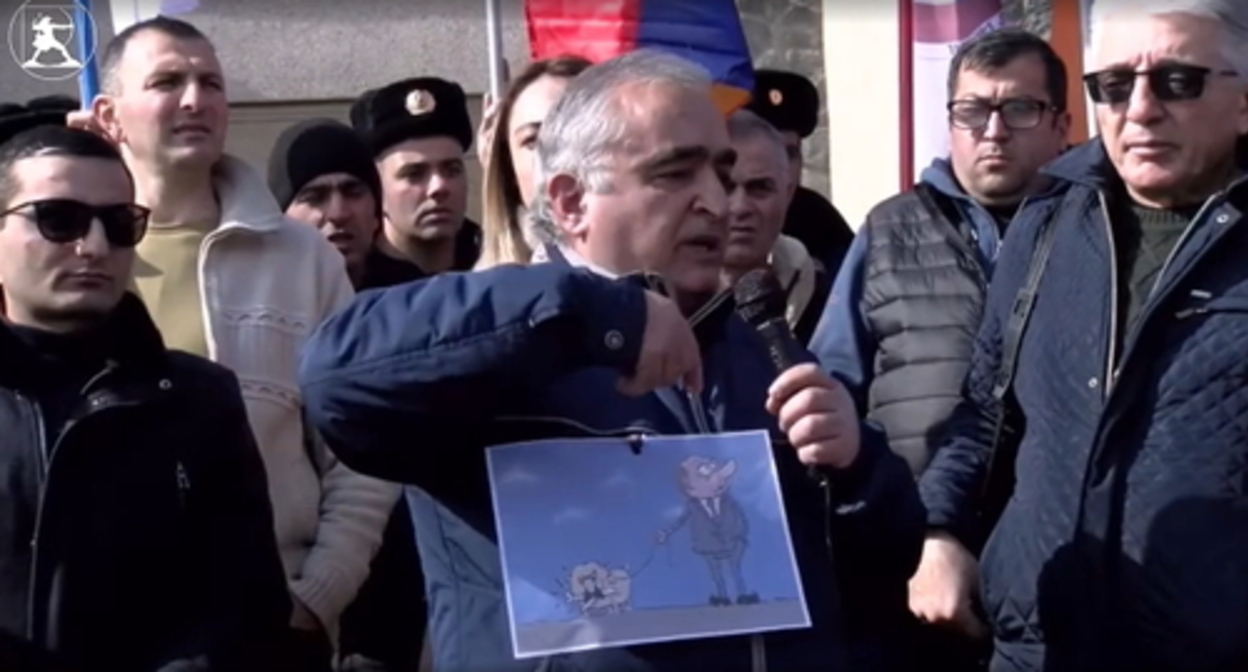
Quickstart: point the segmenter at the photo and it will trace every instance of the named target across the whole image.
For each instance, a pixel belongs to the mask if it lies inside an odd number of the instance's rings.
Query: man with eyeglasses
[[[1003,423],[1018,435],[1009,468],[1017,483],[979,563],[984,607],[996,638],[993,671],[1141,671],[1210,672],[1248,669],[1248,402],[1248,182],[1235,148],[1248,126],[1248,5],[1239,0],[1098,0],[1093,9],[1089,73],[1083,77],[1101,129],[1100,137],[1067,153],[1044,170],[1055,181],[1052,190],[1028,203],[1011,226],[988,298],[963,402],[950,422],[952,429],[920,483],[932,530],[945,534],[946,556],[923,559],[933,584],[943,575],[949,605],[930,614],[943,621],[968,601],[973,565],[949,560],[972,541],[985,480],[1002,460],[996,427]]]
[[[49,658],[23,670],[271,670],[291,609],[276,543],[263,463],[250,429],[236,376],[226,369],[194,355],[168,350],[141,300],[126,291],[137,243],[145,236],[149,211],[134,203],[135,185],[116,147],[95,134],[55,125],[64,111],[22,114],[0,120],[0,191],[0,279],[4,318],[0,325],[0,525],[0,640],[18,639]]]
[[[883,201],[870,212],[850,247],[810,347],[825,367],[846,382],[864,413],[887,431],[892,449],[907,459],[915,478],[923,472],[957,403],[979,323],[987,284],[993,273],[1001,237],[1021,201],[1045,186],[1038,169],[1059,154],[1067,144],[1066,73],[1060,58],[1044,40],[1023,30],[1006,28],[964,43],[951,61],[948,80],[950,157],[934,161],[914,188]],[[888,604],[863,586],[864,610],[878,613],[874,625],[861,618],[856,622],[878,628],[885,641],[916,629],[901,594]],[[947,656],[975,658],[973,648],[953,636],[949,653],[924,652],[920,659],[942,658],[951,669],[973,669],[973,663],[954,664]],[[982,636],[983,627],[968,609],[953,615],[961,633]],[[919,615],[930,609],[921,593],[911,603]],[[918,629],[917,635],[944,640],[941,634]],[[900,656],[906,647],[888,647]]]

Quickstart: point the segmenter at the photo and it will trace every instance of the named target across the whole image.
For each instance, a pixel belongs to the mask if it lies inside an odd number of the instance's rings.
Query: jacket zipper
[[[1101,209],[1109,247],[1111,286],[1110,301],[1111,301],[1109,341],[1108,345],[1102,399],[1107,400],[1114,384],[1119,370],[1116,358],[1117,354],[1118,310],[1119,310],[1117,253],[1108,204],[1104,192],[1098,189],[1097,193],[1099,205]]]
[[[1233,183],[1222,191],[1208,198],[1187,225],[1179,238],[1169,252],[1164,263],[1158,273],[1142,307],[1140,315],[1136,319],[1136,324],[1142,327],[1143,322],[1151,312],[1151,305],[1161,287],[1169,269],[1183,247],[1196,229],[1196,225],[1205,215],[1213,203],[1229,193],[1246,180],[1240,179]],[[1116,365],[1113,372],[1115,381],[1120,372],[1121,365]],[[1133,329],[1127,333],[1128,337],[1134,336],[1137,330]],[[1105,207],[1104,198],[1102,194],[1102,206]],[[1106,394],[1111,386],[1106,385]],[[1117,275],[1115,267],[1114,277],[1116,281]],[[1111,259],[1116,259],[1116,255],[1111,255]],[[1117,324],[1115,305],[1115,325]],[[1124,356],[1128,353],[1124,350]],[[1117,294],[1115,290],[1115,299]]]
[[[43,458],[43,470],[36,512],[35,525],[31,540],[31,566],[28,580],[27,627],[29,640],[38,641],[42,640],[42,634],[36,632],[36,613],[38,600],[39,554],[40,539],[52,482],[51,475],[58,454],[62,452],[61,447],[66,437],[79,425],[88,418],[110,409],[138,405],[135,401],[118,402],[93,409],[79,419],[69,421],[61,431],[55,442],[49,447],[46,437],[45,421],[37,403],[27,400],[36,417],[40,454]],[[104,371],[92,378],[83,388],[84,392],[115,368],[111,361]]]
[[[178,491],[179,511],[185,509],[186,501],[190,491],[190,481],[183,463],[180,460],[176,462],[176,476]]]
[[[39,468],[39,488],[35,518],[35,522],[30,541],[31,556],[28,580],[27,605],[27,639],[36,642],[36,605],[37,571],[39,559],[39,533],[41,529],[50,463],[44,418],[38,404],[19,395],[19,399],[30,408],[35,419],[37,461]]]

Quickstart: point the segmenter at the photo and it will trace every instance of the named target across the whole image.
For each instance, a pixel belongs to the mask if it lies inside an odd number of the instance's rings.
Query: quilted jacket
[[[1248,181],[1242,180],[1209,200],[1176,247],[1133,329],[1123,333],[1116,318],[1121,303],[1108,210],[1122,188],[1099,140],[1070,151],[1047,169],[1059,186],[1024,206],[1005,239],[960,408],[920,487],[931,525],[968,538],[989,452],[993,411],[991,388],[1001,354],[1002,330],[1023,280],[1042,222],[1053,221],[1054,247],[1019,354],[1015,393],[1026,423],[1015,469],[1018,485],[980,560],[982,595],[998,646],[992,670],[1211,672],[1248,669],[1248,311]]]

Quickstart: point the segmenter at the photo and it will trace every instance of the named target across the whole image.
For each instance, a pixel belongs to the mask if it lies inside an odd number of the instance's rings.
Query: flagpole
[[[487,47],[489,63],[489,78],[490,92],[493,100],[500,100],[505,86],[502,62],[502,33],[499,4],[499,0],[486,0],[487,34]]]
[[[907,190],[913,185],[914,173],[914,34],[913,24],[914,20],[913,0],[898,0],[899,34],[899,72],[900,142],[899,171],[900,189]]]
[[[76,0],[75,18],[76,38],[78,49],[78,53],[83,63],[83,67],[78,77],[80,100],[83,109],[90,109],[92,102],[99,90],[97,64],[95,56],[95,26],[91,11],[91,0]]]

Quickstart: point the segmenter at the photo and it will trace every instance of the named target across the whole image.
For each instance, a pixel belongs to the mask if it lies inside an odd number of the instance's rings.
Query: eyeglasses
[[[959,128],[970,130],[976,130],[986,127],[994,113],[999,114],[1002,124],[1013,130],[1024,130],[1034,128],[1040,124],[1046,111],[1057,111],[1056,107],[1046,102],[1028,99],[1008,99],[995,104],[980,100],[956,100],[948,102],[947,109],[951,124]]]
[[[0,217],[15,214],[25,217],[34,223],[42,237],[49,242],[60,244],[74,242],[84,238],[89,234],[93,221],[100,221],[106,238],[111,246],[119,248],[132,248],[142,240],[146,232],[150,212],[147,208],[134,204],[120,204],[95,206],[71,199],[48,199],[25,202],[0,213]]]
[[[1109,69],[1084,75],[1083,80],[1092,101],[1098,104],[1120,104],[1129,101],[1138,77],[1146,77],[1151,94],[1159,101],[1168,102],[1193,100],[1202,97],[1209,76],[1238,76],[1237,72],[1229,70],[1215,70],[1207,67],[1177,63],[1162,65],[1146,71],[1136,71],[1124,68]]]

